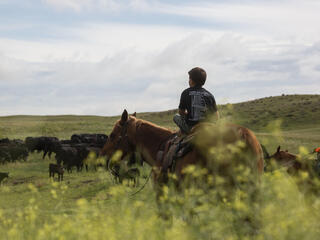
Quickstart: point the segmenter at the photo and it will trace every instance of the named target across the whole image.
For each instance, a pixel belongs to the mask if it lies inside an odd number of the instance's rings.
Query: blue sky
[[[119,115],[126,107],[130,112],[157,111],[177,108],[181,91],[188,87],[188,70],[197,65],[207,70],[208,78],[205,88],[213,93],[218,103],[246,101],[257,98],[283,94],[319,94],[320,70],[320,0],[251,0],[237,1],[233,0],[201,1],[117,0],[0,0],[0,115],[29,114],[51,115],[56,114],[74,114]]]

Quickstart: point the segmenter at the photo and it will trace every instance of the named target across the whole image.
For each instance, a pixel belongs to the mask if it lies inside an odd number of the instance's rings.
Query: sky
[[[213,93],[218,104],[233,103],[284,94],[320,94],[320,0],[213,0],[209,1],[197,0],[27,0],[0,0],[0,115],[50,115],[71,114],[112,116],[121,114],[124,108],[131,112],[161,111],[177,108],[181,92],[188,87],[188,71],[194,67],[203,67],[207,73],[206,89]]]

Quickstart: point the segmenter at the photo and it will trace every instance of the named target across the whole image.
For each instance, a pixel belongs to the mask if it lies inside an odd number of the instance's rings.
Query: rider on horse
[[[174,116],[173,120],[184,134],[188,134],[192,128],[194,126],[201,121],[207,120],[209,114],[216,114],[216,118],[219,119],[219,112],[218,112],[214,96],[208,91],[202,87],[205,83],[207,75],[205,71],[201,68],[195,67],[188,72],[189,76],[189,88],[185,89],[182,93],[180,99],[179,109],[179,113]]]

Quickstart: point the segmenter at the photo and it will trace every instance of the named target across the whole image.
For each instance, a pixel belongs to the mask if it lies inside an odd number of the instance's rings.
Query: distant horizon
[[[74,114],[69,114],[49,115],[44,115],[24,114],[17,114],[15,115],[0,115],[0,119],[2,117],[20,117],[18,116],[25,117],[52,117],[69,116],[73,116],[78,117],[76,116],[83,117],[116,117],[121,116],[121,114],[117,115],[94,115],[86,114],[82,115]],[[221,104],[217,103],[218,107],[220,105],[235,104],[239,104],[267,98],[287,96],[320,96],[320,94],[283,94],[279,95],[273,96],[268,96],[259,98],[251,99],[246,101],[234,102],[229,102]],[[170,109],[158,111],[147,111],[137,112],[137,114],[154,113],[164,112],[169,111],[177,110],[179,108],[172,108],[174,109]],[[135,113],[133,112],[129,112],[129,114]],[[122,111],[127,108],[125,108],[121,110],[122,113]]]

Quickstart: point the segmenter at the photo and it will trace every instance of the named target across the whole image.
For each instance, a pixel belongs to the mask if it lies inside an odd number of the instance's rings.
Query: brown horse
[[[208,157],[211,157],[210,153],[214,152],[221,147],[225,146],[229,146],[224,153],[227,159],[227,155],[231,155],[231,150],[230,145],[235,145],[242,143],[241,150],[250,161],[246,162],[253,171],[255,175],[260,175],[263,171],[263,165],[264,163],[262,150],[260,145],[254,134],[249,129],[236,125],[228,124],[223,127],[212,124],[198,124],[194,131],[196,133],[194,139],[194,148],[181,158],[176,160],[175,168],[173,170],[179,180],[183,179],[184,173],[183,169],[187,166],[192,165],[199,165],[205,167],[213,163],[208,161]],[[135,114],[130,117],[125,109],[120,119],[116,122],[112,131],[105,145],[100,154],[105,155],[112,156],[116,150],[121,150],[124,156],[132,151],[136,151],[140,153],[144,161],[148,163],[153,169],[155,183],[161,183],[161,174],[164,168],[162,158],[160,160],[157,156],[161,148],[172,136],[174,132],[168,129],[156,125],[150,122],[136,118]],[[218,171],[225,170],[230,165],[234,165],[234,162],[227,160],[220,164],[221,167]]]

